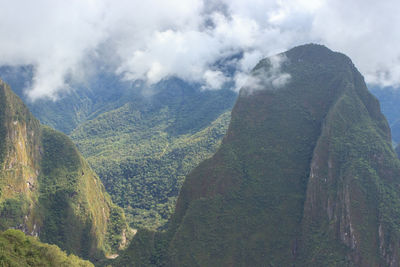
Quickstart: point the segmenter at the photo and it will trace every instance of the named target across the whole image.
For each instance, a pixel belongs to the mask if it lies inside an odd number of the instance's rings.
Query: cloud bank
[[[100,61],[125,80],[142,80],[150,85],[171,76],[203,84],[204,89],[218,89],[229,83],[233,83],[236,90],[244,84],[250,71],[259,60],[300,44],[312,42],[324,44],[330,48],[345,53],[350,56],[369,82],[384,86],[400,86],[400,31],[395,30],[400,23],[400,3],[394,0],[379,1],[365,0],[272,0],[149,0],[145,1],[129,0],[62,0],[58,1],[48,0],[0,0],[0,65],[32,65],[35,69],[32,87],[26,91],[32,99],[44,97],[56,98],[59,92],[68,89],[68,80],[82,80]]]

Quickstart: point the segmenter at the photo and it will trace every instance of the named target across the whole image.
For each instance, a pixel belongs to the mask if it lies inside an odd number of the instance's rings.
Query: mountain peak
[[[134,240],[131,249],[138,255],[144,255],[140,251],[141,242],[146,238],[155,244],[167,244],[163,251],[156,248],[168,266],[198,265],[203,266],[294,266],[398,266],[399,237],[396,207],[400,206],[400,194],[394,189],[399,186],[400,164],[391,146],[389,128],[376,100],[368,91],[362,76],[347,57],[323,46],[311,44],[297,47],[279,55],[283,60],[265,59],[258,64],[253,72],[259,79],[260,83],[250,83],[241,91],[250,90],[247,94],[241,93],[232,112],[230,126],[219,150],[212,158],[201,163],[186,179],[181,191],[169,231],[165,236],[139,232],[140,239]],[[273,75],[285,73],[291,77],[278,87],[273,81]]]
[[[349,64],[353,66],[353,64],[350,58],[343,54],[338,52],[335,52],[323,45],[317,44],[304,44],[306,45],[301,45],[293,48],[284,53],[287,57],[294,61],[298,60],[303,61],[307,61],[316,64],[332,64],[333,62],[337,62],[342,61],[342,63]]]

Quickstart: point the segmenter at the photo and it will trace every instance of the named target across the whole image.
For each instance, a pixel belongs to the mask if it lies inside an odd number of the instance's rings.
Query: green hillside
[[[255,90],[252,84],[244,87],[233,110],[229,128],[220,148],[212,158],[204,161],[188,175],[183,185],[170,226],[166,232],[139,231],[128,250],[114,262],[112,266],[399,266],[399,221],[400,193],[397,189],[400,185],[400,163],[391,146],[390,129],[380,110],[378,101],[369,93],[362,77],[348,57],[318,45],[306,45],[292,49],[281,55],[284,59],[279,71],[290,75],[290,80],[282,87],[276,87],[271,76],[277,73],[269,59],[262,60],[253,71],[254,76],[264,82],[263,90]]]
[[[50,245],[39,242],[37,238],[24,235],[21,231],[11,229],[4,232],[0,233],[0,266],[7,267],[25,267],[29,266],[34,267],[51,267],[55,266],[66,267],[90,267],[94,265],[89,262],[83,260],[73,255],[68,255],[64,252],[54,245]]]
[[[122,209],[113,204],[101,182],[80,154],[70,139],[65,135],[39,123],[32,115],[24,104],[10,89],[6,84],[0,81],[0,120],[1,148],[0,175],[0,230],[16,228],[32,235],[38,235],[41,241],[57,245],[69,253],[96,260],[115,253],[126,244],[126,238],[130,235]]]

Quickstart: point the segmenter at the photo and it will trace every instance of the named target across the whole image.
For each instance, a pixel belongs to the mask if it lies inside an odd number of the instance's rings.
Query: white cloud
[[[108,63],[127,80],[143,79],[150,85],[170,76],[176,76],[191,81],[203,83],[205,88],[215,89],[221,87],[231,75],[237,89],[252,68],[261,58],[281,52],[293,46],[310,42],[322,43],[335,50],[343,52],[350,56],[369,82],[384,85],[400,85],[400,32],[396,30],[400,22],[400,3],[394,0],[379,1],[365,0],[204,0],[149,0],[145,1],[131,0],[35,0],[0,0],[0,65],[13,65],[30,64],[35,67],[34,83],[27,93],[33,98],[46,97],[56,98],[60,90],[67,90],[66,77],[83,78],[88,70],[87,58],[96,56]],[[221,60],[240,54],[244,55],[241,59],[235,58],[227,62],[235,67],[237,71],[229,76],[219,64]]]
[[[79,65],[82,59],[90,49],[94,49],[103,37],[103,32],[98,30],[102,10],[94,1],[73,0],[68,2],[39,0],[35,1],[26,1],[17,0],[13,1],[0,1],[1,10],[0,17],[0,64],[33,64],[35,68],[34,86],[29,93],[33,98],[45,96],[54,97],[57,90],[63,87],[66,75]],[[82,12],[79,10],[87,10]]]
[[[315,15],[315,18],[312,29],[312,34],[322,42],[333,49],[338,50],[349,55],[366,78],[367,82],[376,83],[383,85],[400,85],[400,46],[398,45],[400,41],[400,32],[397,27],[400,25],[400,2],[392,0],[381,1],[363,0],[355,0],[346,2],[342,1],[327,0]]]
[[[291,78],[290,74],[283,72],[281,68],[283,64],[288,60],[284,55],[275,55],[270,57],[263,62],[261,67],[259,67],[251,72],[249,76],[243,73],[237,73],[236,79],[236,83],[243,89],[240,93],[247,95],[251,94],[259,90],[278,90],[289,82]],[[240,85],[237,83],[242,83]],[[239,87],[236,88],[239,89]]]
[[[229,79],[220,71],[218,71],[206,70],[203,76],[205,83],[205,85],[201,88],[206,89],[213,89],[213,90],[217,89],[221,89],[224,84],[225,83],[229,81]]]

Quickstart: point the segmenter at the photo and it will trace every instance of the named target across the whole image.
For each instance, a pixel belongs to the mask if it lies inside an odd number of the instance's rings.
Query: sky
[[[245,83],[249,72],[259,60],[305,43],[318,43],[350,56],[369,84],[399,87],[400,80],[400,2],[396,0],[273,0],[148,0],[144,1],[130,0],[0,0],[0,65],[32,65],[34,69],[34,78],[30,88],[25,89],[31,99],[45,98],[56,99],[59,93],[70,89],[67,80],[83,81],[97,68],[105,66],[126,80],[142,80],[151,85],[171,76],[175,76],[190,82],[200,83],[205,90],[218,90],[230,81],[236,91]],[[228,75],[227,67],[236,70]]]

